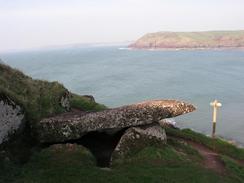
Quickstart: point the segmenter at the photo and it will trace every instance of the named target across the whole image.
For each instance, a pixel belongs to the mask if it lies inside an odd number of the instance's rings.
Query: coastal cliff
[[[130,48],[141,49],[216,49],[239,48],[244,48],[244,31],[206,31],[204,32],[163,32],[149,33],[143,36],[129,46]]]

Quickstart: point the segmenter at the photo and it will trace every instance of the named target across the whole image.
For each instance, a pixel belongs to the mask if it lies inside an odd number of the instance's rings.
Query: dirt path
[[[225,168],[224,162],[220,159],[219,154],[210,149],[205,146],[201,144],[199,144],[195,142],[187,140],[183,140],[188,144],[190,144],[193,148],[197,150],[202,157],[204,158],[203,165],[203,166],[207,168],[215,171],[222,174],[225,173],[226,169]]]

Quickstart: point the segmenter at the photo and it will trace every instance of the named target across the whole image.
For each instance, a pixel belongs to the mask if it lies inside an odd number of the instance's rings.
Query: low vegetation
[[[126,159],[119,161],[108,169],[96,167],[94,158],[90,152],[81,146],[73,144],[59,145],[52,146],[34,154],[27,164],[20,167],[13,164],[5,164],[5,169],[0,174],[0,179],[4,182],[22,182],[49,183],[90,182],[161,182],[170,183],[174,182],[191,183],[240,183],[244,182],[244,166],[231,156],[225,154],[226,147],[235,147],[240,156],[244,156],[242,150],[220,139],[213,140],[203,135],[190,130],[183,130],[167,128],[168,140],[168,144],[162,147],[149,146],[136,153],[132,154]],[[222,144],[216,146],[218,151],[223,152],[220,157],[227,171],[220,174],[212,170],[206,169],[203,165],[204,158],[191,145],[184,143],[184,139],[186,139],[203,144],[211,148],[211,141]]]
[[[87,97],[81,96],[74,94],[73,93],[70,101],[70,103],[72,108],[88,111],[99,111],[107,109],[107,107],[105,105],[97,103],[94,101],[93,101]]]
[[[195,132],[189,129],[185,129],[181,130],[172,128],[166,128],[166,131],[167,135],[168,135],[185,139],[194,141],[195,142],[202,144],[215,151],[221,154],[226,155],[239,160],[244,160],[244,149],[240,148],[239,148],[234,144],[232,144],[223,139],[219,138],[217,138],[213,139],[203,134]]]
[[[0,149],[0,182],[2,177],[10,179],[17,173],[21,165],[27,161],[32,154],[36,152],[39,145],[38,141],[35,138],[34,129],[36,124],[43,118],[69,111],[69,109],[61,105],[61,97],[69,97],[70,110],[77,109],[75,110],[95,111],[102,110],[106,108],[105,106],[97,103],[93,100],[91,100],[87,97],[69,93],[67,89],[61,84],[57,82],[51,82],[40,80],[35,80],[16,69],[14,69],[6,65],[2,62],[0,65],[0,95],[1,99],[8,97],[17,104],[21,106],[25,114],[26,121],[24,130],[20,130],[20,132],[11,135],[11,137],[8,141],[1,144]],[[10,181],[2,181],[6,183]]]
[[[223,155],[224,156],[221,156],[222,161],[225,163],[225,166],[228,170],[231,176],[235,177],[235,179],[240,180],[238,181],[243,182],[244,178],[244,166],[243,166],[239,164],[234,160],[233,159]]]
[[[91,154],[86,150],[84,148],[77,145],[57,145],[44,149],[32,156],[29,162],[22,167],[18,167],[11,165],[7,167],[9,171],[6,171],[4,175],[0,176],[2,182],[9,182],[28,183],[32,182],[39,183],[52,183],[95,182],[144,182],[185,183],[240,183],[244,181],[244,171],[243,166],[237,164],[237,163],[227,156],[223,156],[223,161],[225,162],[228,172],[222,175],[207,169],[202,166],[202,159],[198,153],[189,145],[171,141],[162,148],[150,146],[132,155],[123,163],[117,164],[109,169],[103,169],[95,166],[95,161]]]
[[[61,113],[67,110],[63,107],[62,107],[60,103],[62,96],[65,96],[69,91],[61,84],[57,82],[51,82],[40,80],[35,80],[30,77],[25,75],[20,71],[3,64],[0,64],[0,93],[7,95],[9,97],[24,108],[27,118],[29,122],[33,123],[39,120],[44,117]],[[102,105],[90,100],[85,97],[73,94],[72,93],[70,101],[71,108],[76,108],[82,110],[91,110],[95,111],[107,108],[103,105]]]

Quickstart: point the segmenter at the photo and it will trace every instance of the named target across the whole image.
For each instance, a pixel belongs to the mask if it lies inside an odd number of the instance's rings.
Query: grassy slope
[[[145,35],[132,44],[131,47],[140,48],[201,48],[208,47],[212,48],[212,47],[216,48],[221,47],[243,47],[244,45],[244,31],[208,31],[204,32],[164,32],[150,33]]]
[[[22,106],[23,106],[27,115],[28,121],[35,122],[41,119],[41,118],[60,113],[65,112],[65,110],[60,104],[61,97],[69,91],[65,87],[57,82],[51,82],[39,80],[33,80],[32,78],[25,75],[21,72],[6,65],[0,63],[0,93],[7,94],[11,98]],[[84,97],[77,95],[73,94],[71,100],[71,107],[77,108],[85,110],[101,110],[105,108],[105,106],[96,103]]]
[[[3,182],[18,182],[53,183],[96,182],[156,182],[175,183],[179,182],[184,183],[239,183],[244,182],[244,167],[236,163],[233,159],[226,155],[222,155],[222,159],[228,171],[223,175],[221,175],[206,169],[202,165],[203,159],[198,152],[189,145],[174,139],[170,139],[167,146],[166,144],[162,149],[152,146],[148,147],[133,155],[126,160],[120,161],[111,168],[111,170],[103,170],[95,166],[95,162],[93,158],[81,148],[74,148],[74,150],[68,150],[71,148],[65,148],[55,151],[51,148],[45,149],[33,156],[30,161],[21,168],[9,165],[8,169],[12,170],[6,172],[8,173],[1,177]]]
[[[100,111],[108,108],[105,105],[94,102],[92,102],[89,98],[75,94],[72,94],[72,99],[71,97],[70,103],[71,107],[77,109],[88,111]]]
[[[116,164],[111,170],[102,170],[94,165],[94,159],[82,149],[77,148],[73,150],[62,149],[58,151],[54,151],[50,148],[46,149],[35,155],[32,158],[22,169],[14,169],[2,178],[2,182],[24,182],[28,183],[32,182],[39,183],[57,183],[96,182],[156,182],[175,183],[179,182],[184,183],[207,183],[238,183],[244,181],[243,173],[244,173],[243,167],[238,169],[235,162],[228,162],[229,172],[223,176],[208,170],[201,166],[201,159],[198,153],[189,146],[175,142],[171,142],[162,149],[154,147],[148,147],[130,157],[127,161],[120,164]]]
[[[213,139],[203,134],[195,132],[189,129],[184,129],[182,130],[170,128],[166,128],[166,131],[168,135],[194,141],[195,142],[202,144],[215,151],[221,154],[226,155],[239,160],[244,160],[244,149],[238,147],[222,139],[218,138]]]
[[[69,91],[65,87],[57,82],[51,82],[39,80],[33,80],[32,78],[25,75],[21,72],[6,65],[0,63],[0,95],[5,97],[6,95],[23,107],[26,115],[27,124],[24,133],[21,133],[21,135],[12,135],[10,139],[7,143],[1,144],[0,149],[0,177],[5,174],[4,168],[8,171],[10,170],[3,167],[5,166],[14,167],[11,162],[7,163],[3,160],[7,157],[12,161],[19,164],[25,162],[31,155],[35,151],[35,147],[37,143],[33,135],[34,131],[32,127],[35,127],[35,124],[42,118],[61,113],[67,111],[60,104],[61,97]],[[105,109],[106,107],[93,101],[86,97],[73,94],[71,94],[70,104],[72,108],[89,111],[96,111]]]
[[[61,97],[67,90],[63,86],[56,82],[48,82],[39,80],[35,80],[25,75],[21,72],[17,70],[13,69],[8,66],[0,64],[0,92],[7,94],[11,98],[16,101],[23,106],[27,114],[28,119],[31,121],[37,120],[44,116],[46,116],[55,113],[63,112],[64,110],[59,103]]]

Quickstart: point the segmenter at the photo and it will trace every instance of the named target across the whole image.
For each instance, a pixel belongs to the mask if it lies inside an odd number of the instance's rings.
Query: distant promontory
[[[204,32],[163,32],[149,33],[143,36],[129,46],[130,48],[141,49],[217,49],[240,48],[244,48],[244,31],[206,31]]]

